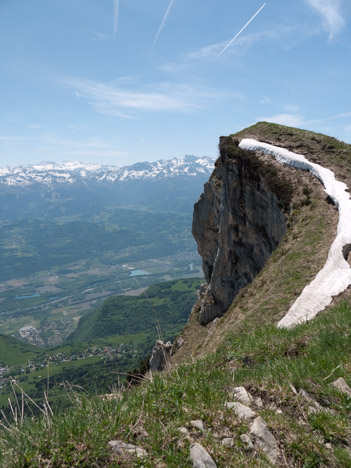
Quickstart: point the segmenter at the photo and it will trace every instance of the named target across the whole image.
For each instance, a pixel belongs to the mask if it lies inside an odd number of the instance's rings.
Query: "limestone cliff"
[[[277,178],[273,179],[272,166],[270,169],[252,155],[248,155],[237,146],[238,141],[222,137],[220,144],[220,156],[209,182],[205,184],[204,191],[194,208],[193,226],[192,231],[202,258],[204,275],[208,285],[201,299],[199,318],[201,324],[206,324],[215,318],[224,314],[239,291],[253,280],[264,265],[286,232],[286,223],[282,210],[289,201],[290,186],[285,183],[285,192],[277,190]],[[283,196],[279,200],[279,191]]]
[[[252,138],[303,154],[311,161],[333,170],[337,179],[351,186],[351,177],[349,169],[351,158],[351,146],[330,137],[308,131],[261,122],[234,135],[220,138],[220,156],[216,162],[215,169],[194,208],[193,231],[203,263],[203,269],[206,283],[199,293],[199,299],[194,306],[187,325],[180,336],[183,345],[173,350],[172,362],[176,363],[193,356],[199,356],[216,349],[231,330],[240,329],[253,329],[260,324],[269,322],[275,324],[284,316],[306,285],[310,283],[325,263],[331,243],[335,237],[338,220],[338,211],[324,191],[323,185],[309,173],[282,165],[260,152],[242,151],[237,144],[244,138]],[[351,288],[342,295],[351,295]]]

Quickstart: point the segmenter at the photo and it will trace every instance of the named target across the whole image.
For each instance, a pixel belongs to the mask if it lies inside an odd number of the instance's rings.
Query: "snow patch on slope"
[[[351,269],[343,254],[343,247],[351,243],[351,201],[347,185],[335,179],[334,173],[330,170],[307,160],[303,155],[294,153],[285,149],[251,139],[243,139],[239,145],[241,149],[252,151],[260,151],[275,158],[280,163],[300,169],[309,171],[323,183],[326,192],[338,207],[339,211],[339,220],[337,230],[337,235],[329,251],[326,263],[311,283],[305,287],[301,294],[278,324],[279,328],[287,328],[314,318],[318,313],[326,308],[331,302],[333,297],[345,291],[351,283]]]

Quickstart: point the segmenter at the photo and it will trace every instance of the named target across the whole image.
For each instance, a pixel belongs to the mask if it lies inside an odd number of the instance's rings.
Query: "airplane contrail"
[[[113,20],[113,35],[115,36],[117,32],[118,23],[119,13],[119,0],[114,0]]]
[[[155,37],[153,42],[152,49],[153,49],[156,43],[163,28],[167,19],[174,1],[175,0],[171,0],[169,4],[168,8],[164,16],[160,26]]]
[[[261,11],[266,5],[266,3],[264,3],[259,9],[250,19],[241,29],[229,42],[218,55],[219,58],[237,38],[247,27],[253,20]]]

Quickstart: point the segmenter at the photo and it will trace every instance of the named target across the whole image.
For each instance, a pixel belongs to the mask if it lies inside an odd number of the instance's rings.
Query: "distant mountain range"
[[[45,162],[33,165],[0,168],[0,183],[9,186],[29,186],[35,184],[42,184],[46,185],[59,184],[72,184],[80,182],[94,181],[112,183],[135,180],[150,179],[158,180],[166,178],[183,177],[192,177],[203,176],[210,173],[213,169],[214,158],[205,157],[197,157],[188,155],[181,159],[174,158],[170,160],[161,160],[154,162],[142,162],[127,166],[120,167],[95,164],[88,164],[77,162],[66,162],[58,164],[50,162]]]
[[[32,165],[0,168],[0,216],[4,219],[16,219],[25,217],[46,218],[94,213],[102,207],[107,205],[167,212],[191,212],[193,204],[197,199],[214,167],[215,158],[188,156],[180,159],[162,160],[154,162],[143,162],[123,167],[67,162],[59,164],[48,162]]]

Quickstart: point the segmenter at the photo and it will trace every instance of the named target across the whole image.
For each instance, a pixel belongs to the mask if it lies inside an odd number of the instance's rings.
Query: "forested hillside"
[[[159,330],[167,336],[178,331],[185,325],[196,296],[196,289],[201,285],[202,279],[184,279],[176,281],[160,283],[150,286],[145,292],[136,297],[117,296],[107,299],[98,310],[81,318],[76,330],[66,341],[71,342],[88,341],[98,338],[104,338],[114,335],[129,335]]]

